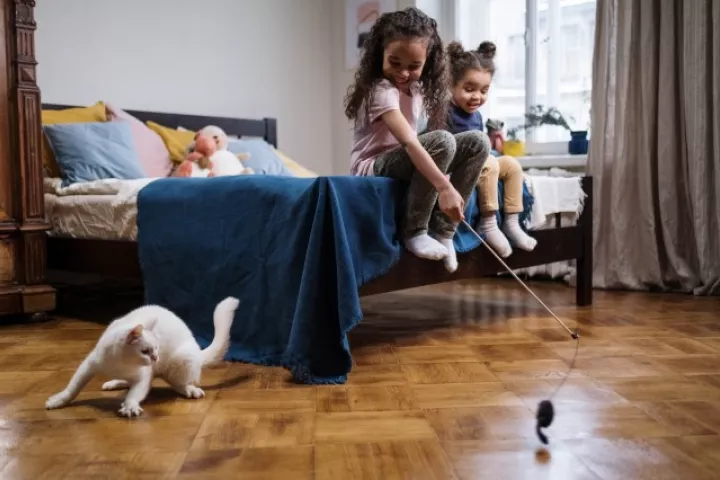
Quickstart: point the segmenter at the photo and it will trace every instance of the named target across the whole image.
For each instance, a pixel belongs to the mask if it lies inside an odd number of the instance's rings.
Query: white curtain
[[[595,265],[593,282],[595,287],[689,292],[700,295],[720,294],[720,0],[598,0],[592,96],[592,134],[588,164],[589,173],[595,178]]]

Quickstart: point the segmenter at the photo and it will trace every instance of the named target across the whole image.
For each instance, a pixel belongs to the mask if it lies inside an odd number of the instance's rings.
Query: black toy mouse
[[[549,443],[547,437],[541,429],[549,427],[554,419],[554,407],[551,401],[547,400],[542,400],[539,404],[536,416],[537,423],[536,426],[536,432],[542,443],[547,445]]]

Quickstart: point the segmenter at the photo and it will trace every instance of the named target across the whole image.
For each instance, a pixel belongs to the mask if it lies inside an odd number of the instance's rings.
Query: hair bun
[[[493,59],[495,56],[497,50],[496,45],[492,42],[488,41],[484,41],[478,46],[477,52],[482,56],[489,59]]]
[[[457,59],[461,57],[465,52],[463,47],[460,43],[456,41],[452,41],[447,45],[446,49],[448,56],[452,59]]]

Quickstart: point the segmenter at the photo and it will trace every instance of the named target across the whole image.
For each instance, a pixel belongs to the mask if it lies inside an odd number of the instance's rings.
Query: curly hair
[[[355,74],[354,83],[348,88],[344,103],[346,117],[351,120],[356,120],[360,109],[364,106],[367,115],[373,88],[376,82],[383,78],[383,63],[384,49],[390,42],[402,38],[422,38],[428,40],[426,61],[419,80],[420,90],[424,97],[424,104],[428,119],[428,128],[439,129],[444,127],[448,99],[447,86],[447,63],[443,45],[438,33],[436,21],[414,7],[409,7],[403,10],[383,14],[374,24],[364,44],[359,67]]]
[[[494,59],[496,52],[496,48],[495,44],[489,41],[483,41],[475,51],[465,51],[461,44],[457,42],[451,42],[447,47],[447,55],[449,58],[450,67],[453,85],[457,85],[468,70],[479,70],[494,75],[495,71],[495,66]]]

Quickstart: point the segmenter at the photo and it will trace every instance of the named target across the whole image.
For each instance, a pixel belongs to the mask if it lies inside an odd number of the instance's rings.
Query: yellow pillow
[[[106,108],[104,102],[98,102],[91,106],[70,108],[61,110],[41,110],[41,121],[42,125],[46,125],[72,123],[107,122],[107,117]],[[60,177],[60,171],[56,161],[55,156],[46,136],[43,134],[43,165],[51,176],[55,178]]]
[[[296,177],[305,178],[314,178],[319,176],[316,173],[304,167],[292,159],[282,152],[276,149],[274,149],[275,152],[284,164]]]
[[[176,163],[181,163],[185,160],[186,152],[186,148],[191,144],[194,139],[196,132],[179,130],[166,127],[151,121],[147,121],[146,125],[160,136],[169,152],[171,160]]]

